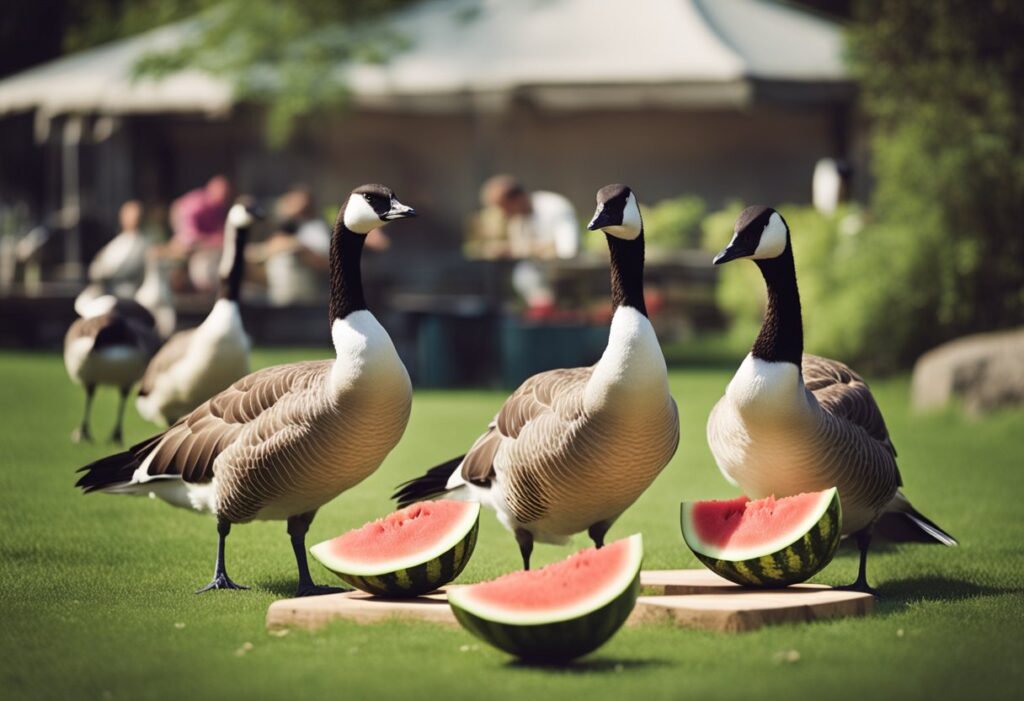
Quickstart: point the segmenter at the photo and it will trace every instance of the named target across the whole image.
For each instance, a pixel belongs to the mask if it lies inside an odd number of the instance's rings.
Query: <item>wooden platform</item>
[[[752,631],[765,625],[867,615],[874,610],[874,598],[866,594],[836,590],[822,585],[804,584],[776,590],[746,589],[720,578],[709,570],[677,570],[645,571],[641,573],[642,594],[629,620],[630,624],[671,622],[679,626],[727,632]],[[458,625],[446,601],[446,589],[425,596],[401,600],[379,598],[360,592],[276,601],[269,607],[266,626],[273,628],[294,626],[313,629],[339,619],[371,623],[393,618],[417,620],[452,626]]]

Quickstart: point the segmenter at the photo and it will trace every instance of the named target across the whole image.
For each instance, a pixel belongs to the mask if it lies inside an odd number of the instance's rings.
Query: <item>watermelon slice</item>
[[[639,578],[643,554],[642,536],[637,534],[599,549],[586,549],[561,562],[536,570],[515,572],[488,582],[457,588],[449,592],[448,599],[456,618],[471,633],[500,649],[524,659],[542,661],[565,661],[591,652],[607,641],[624,623],[634,608],[640,587]]]
[[[434,590],[454,580],[466,566],[474,549],[478,535],[480,507],[478,503],[451,501],[426,501],[414,504],[338,537],[312,546],[309,551],[322,564],[352,586],[372,594],[389,597],[414,597]]]
[[[805,581],[825,567],[833,558],[840,539],[841,525],[841,509],[837,489],[830,489],[777,499],[773,497],[752,501],[745,497],[730,500],[683,503],[681,509],[681,523],[684,540],[697,557],[710,569],[723,577],[741,585],[759,587],[778,587]]]

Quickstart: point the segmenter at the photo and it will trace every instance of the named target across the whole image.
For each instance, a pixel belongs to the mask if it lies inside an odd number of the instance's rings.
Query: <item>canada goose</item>
[[[72,380],[84,387],[86,396],[83,418],[79,426],[72,434],[72,441],[91,441],[90,420],[91,404],[97,385],[111,385],[119,388],[120,396],[117,418],[110,440],[118,444],[122,442],[122,423],[125,404],[131,388],[141,377],[149,360],[160,344],[151,314],[134,301],[119,299],[112,295],[99,295],[76,303],[76,307],[84,315],[70,325],[64,341],[64,360],[67,371]]]
[[[88,277],[91,282],[101,285],[104,289],[124,298],[132,297],[142,282],[147,254],[151,246],[150,242],[141,229],[143,212],[142,203],[137,200],[128,200],[121,205],[118,216],[121,230],[100,249],[91,261],[88,270]]]
[[[262,209],[250,198],[241,196],[228,212],[223,251],[219,271],[221,281],[218,299],[209,314],[199,327],[181,331],[171,336],[150,362],[142,379],[136,404],[139,413],[147,420],[167,427],[249,372],[250,341],[243,327],[238,300],[245,264],[245,249],[253,221],[263,216]]]
[[[856,373],[840,362],[803,353],[802,318],[789,229],[781,214],[766,206],[745,208],[737,221],[731,243],[714,258],[715,265],[738,259],[754,259],[767,284],[768,308],[762,328],[752,348],[708,418],[708,442],[719,467],[727,479],[752,498],[781,497],[838,486],[843,514],[843,533],[856,535],[861,556],[858,578],[850,588],[871,592],[866,580],[866,559],[874,524],[886,512],[897,513],[930,538],[950,546],[957,541],[912,507],[900,490],[902,481],[896,462],[896,454],[881,413],[867,385]]]
[[[587,229],[604,231],[610,250],[613,315],[606,349],[595,366],[542,372],[526,380],[511,396],[467,454],[431,469],[423,476],[400,485],[394,496],[401,505],[434,497],[477,501],[496,510],[500,521],[515,535],[527,570],[534,540],[563,544],[572,534],[586,530],[599,548],[610,526],[650,485],[674,454],[679,440],[678,411],[669,391],[665,361],[645,307],[643,292],[644,237],[642,220],[634,193],[624,185],[608,185],[597,192],[597,210]]]
[[[162,339],[168,339],[174,332],[177,320],[173,295],[168,277],[170,261],[150,251],[146,261],[145,272],[142,284],[134,296],[135,301],[142,305],[154,316],[157,330]]]
[[[335,360],[300,362],[268,368],[246,376],[187,415],[168,430],[123,452],[90,464],[76,485],[84,490],[128,494],[152,494],[176,506],[216,514],[219,539],[214,581],[198,591],[241,588],[226,575],[223,546],[232,525],[257,520],[286,520],[299,572],[298,596],[327,593],[338,589],[316,586],[309,575],[304,538],[318,508],[373,473],[403,434],[411,407],[411,381],[387,333],[367,309],[361,281],[360,258],[366,233],[388,222],[413,216],[415,211],[399,202],[388,187],[366,184],[353,191],[339,213],[332,238],[330,310],[331,332],[336,354]]]

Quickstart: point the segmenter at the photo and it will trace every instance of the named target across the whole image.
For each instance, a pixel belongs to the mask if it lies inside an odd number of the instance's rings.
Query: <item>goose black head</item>
[[[635,240],[642,231],[642,220],[638,204],[635,195],[628,186],[620,184],[610,184],[600,189],[597,193],[597,207],[594,215],[587,228],[592,231],[600,229],[609,235],[626,240]]]
[[[348,230],[358,234],[365,234],[392,221],[416,216],[415,210],[401,203],[390,188],[377,184],[367,184],[353,190],[346,204],[343,217],[343,223]]]
[[[237,198],[234,204],[228,212],[228,221],[236,228],[245,228],[249,227],[257,220],[261,220],[265,218],[265,212],[256,199],[250,196],[244,195]]]
[[[788,225],[779,213],[770,207],[760,205],[747,207],[740,215],[735,225],[733,238],[726,248],[716,255],[712,262],[716,265],[739,259],[764,260],[780,257],[787,248],[789,237]]]

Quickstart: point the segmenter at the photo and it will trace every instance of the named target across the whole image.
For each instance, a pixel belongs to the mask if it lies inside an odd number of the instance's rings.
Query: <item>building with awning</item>
[[[333,116],[303,119],[287,147],[272,150],[265,142],[263,109],[236,99],[228,82],[191,70],[157,81],[133,78],[135,64],[150,51],[180,46],[197,29],[194,19],[63,57],[0,81],[0,144],[17,163],[18,176],[0,175],[0,201],[25,200],[37,221],[58,211],[70,225],[64,248],[70,274],[114,229],[117,206],[132,196],[157,209],[219,171],[227,174],[241,191],[272,198],[296,182],[309,183],[325,210],[360,182],[386,182],[423,214],[379,264],[391,288],[458,292],[464,275],[459,251],[467,215],[478,207],[478,187],[489,176],[501,171],[518,175],[528,187],[562,192],[587,217],[597,188],[609,182],[628,182],[647,203],[690,192],[702,196],[714,208],[734,198],[768,202],[810,202],[813,166],[821,157],[841,157],[858,164],[862,148],[852,109],[854,87],[844,66],[841,26],[793,5],[763,0],[423,0],[385,19],[410,45],[382,64],[351,64],[337,67],[352,96],[350,108]],[[425,253],[438,263],[416,265]]]
[[[850,100],[853,89],[843,65],[841,30],[836,24],[789,5],[759,0],[582,0],[426,0],[387,19],[412,43],[384,65],[356,64],[338,68],[353,96],[353,110],[326,123],[305,123],[290,148],[275,153],[263,145],[259,109],[237,102],[223,79],[189,70],[158,81],[133,78],[133,66],[148,52],[180,45],[196,27],[194,22],[179,23],[55,60],[0,82],[0,114],[31,117],[32,141],[65,154],[49,158],[64,171],[42,175],[46,195],[34,204],[42,211],[74,205],[76,179],[81,207],[105,211],[130,194],[160,201],[203,181],[210,172],[227,171],[243,188],[267,195],[299,179],[313,184],[325,201],[333,201],[353,182],[376,178],[428,197],[441,214],[446,239],[454,236],[465,211],[474,207],[478,182],[495,171],[515,172],[531,185],[559,190],[586,205],[595,186],[608,180],[628,180],[649,200],[691,191],[716,202],[729,197],[807,201],[812,164],[822,156],[851,156]],[[71,144],[98,153],[66,154]]]

